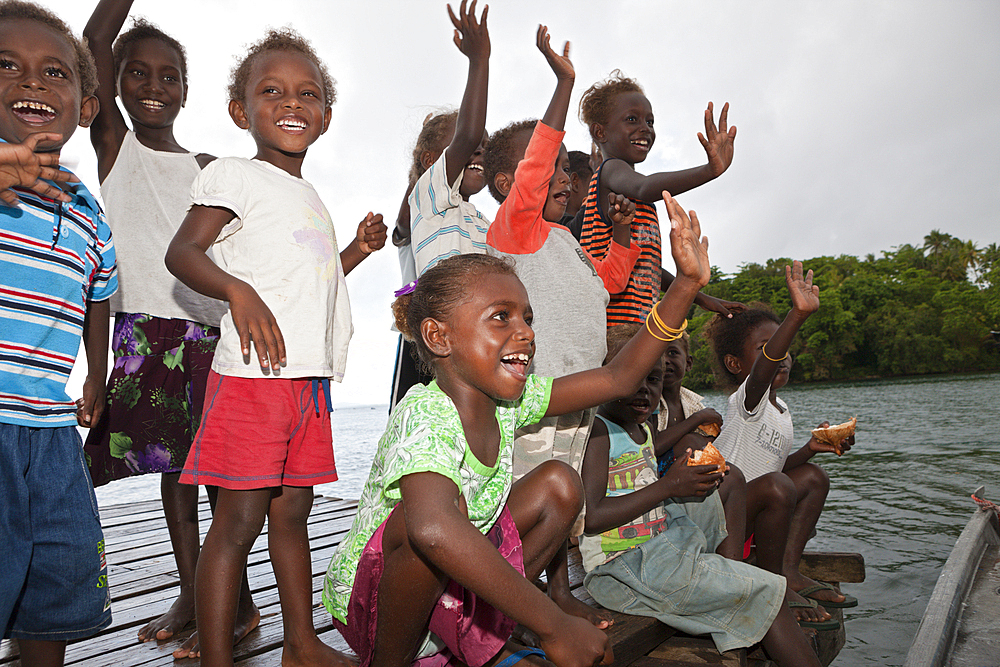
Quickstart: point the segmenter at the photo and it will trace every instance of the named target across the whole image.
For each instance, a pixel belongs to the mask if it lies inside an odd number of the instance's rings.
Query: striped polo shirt
[[[0,422],[31,427],[57,427],[76,425],[75,405],[66,392],[66,383],[79,349],[88,302],[107,300],[117,289],[115,254],[110,229],[96,200],[82,183],[63,186],[74,199],[69,203],[59,202],[18,187],[12,188],[22,201],[13,208],[0,200]]]
[[[486,236],[491,222],[478,211],[474,205],[463,199],[460,193],[462,174],[451,184],[447,183],[446,168],[446,151],[419,179],[409,197],[411,241],[417,277],[442,260],[455,255],[475,253],[483,254],[487,252]]]
[[[607,327],[642,322],[656,303],[660,293],[661,277],[661,236],[655,205],[635,200],[636,215],[631,227],[631,245],[640,249],[640,255],[636,261],[627,285],[621,293],[611,295],[607,311]],[[608,255],[612,241],[613,224],[602,212],[598,204],[600,193],[600,178],[606,160],[592,177],[584,204],[584,217],[580,243],[583,248],[597,259],[602,260]]]

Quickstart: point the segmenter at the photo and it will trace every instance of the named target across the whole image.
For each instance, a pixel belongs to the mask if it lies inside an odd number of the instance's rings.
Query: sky
[[[570,41],[576,81],[565,143],[569,149],[589,151],[589,135],[575,114],[581,92],[616,68],[641,82],[656,114],[657,139],[640,173],[683,169],[705,163],[698,137],[707,103],[730,103],[730,123],[738,126],[733,166],[720,178],[678,198],[682,205],[699,213],[712,263],[731,273],[744,263],[783,257],[878,253],[904,243],[919,245],[933,228],[982,245],[998,242],[1000,195],[1000,4],[991,0],[787,2],[700,2],[499,0],[491,5],[488,21],[492,46],[487,130],[544,113],[556,81],[534,42],[537,24],[548,25],[554,44]],[[176,0],[170,3],[136,0],[132,9],[177,38],[188,50],[189,98],[175,125],[175,137],[186,148],[219,156],[253,156],[254,142],[227,117],[225,89],[234,58],[269,27],[292,26],[313,42],[337,81],[338,99],[329,131],[310,148],[302,173],[318,189],[332,215],[341,247],[347,244],[367,211],[381,212],[393,222],[405,189],[412,147],[424,116],[431,111],[459,105],[464,88],[468,62],[454,45],[444,2],[371,0],[367,2]],[[355,328],[345,381],[333,391],[335,404],[387,403],[396,343],[388,304],[400,282],[396,251],[390,244],[347,276]],[[63,157],[96,193],[96,167],[86,130],[79,130],[64,148]],[[81,0],[42,1],[80,33],[93,7]],[[471,200],[490,218],[497,206],[485,189]]]

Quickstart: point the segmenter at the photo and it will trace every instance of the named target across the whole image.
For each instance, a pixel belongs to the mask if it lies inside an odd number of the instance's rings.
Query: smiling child
[[[98,111],[96,75],[91,54],[58,17],[29,2],[1,2],[0,7],[0,223],[0,290],[5,305],[0,312],[0,509],[0,624],[4,637],[17,638],[23,665],[62,665],[67,641],[92,636],[112,622],[102,533],[96,499],[86,467],[75,415],[77,408],[64,389],[83,337],[89,367],[81,412],[96,419],[103,410],[110,297],[117,288],[114,247],[100,207],[85,186],[58,166],[60,148],[78,126],[86,127]]]
[[[249,132],[258,147],[254,159],[230,158],[217,159],[200,173],[192,187],[193,204],[165,256],[168,269],[192,289],[229,302],[208,383],[204,416],[181,477],[182,483],[219,485],[218,504],[196,568],[196,607],[203,665],[231,665],[240,575],[266,516],[269,523],[269,548],[278,586],[284,629],[283,665],[345,664],[344,657],[318,640],[312,622],[311,573],[306,522],[313,503],[313,485],[338,479],[332,449],[330,379],[342,380],[352,326],[344,276],[385,242],[386,232],[381,215],[367,214],[350,245],[339,254],[333,224],[314,187],[301,177],[306,150],[328,129],[335,92],[332,78],[307,41],[287,28],[255,43],[234,70],[229,89],[229,113],[237,126]],[[216,243],[218,266],[205,253]],[[255,347],[257,363],[251,362],[251,341]]]

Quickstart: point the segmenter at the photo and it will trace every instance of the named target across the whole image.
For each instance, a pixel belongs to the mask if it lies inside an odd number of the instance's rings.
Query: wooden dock
[[[92,667],[168,666],[193,667],[201,662],[195,659],[174,660],[171,653],[194,631],[192,626],[170,640],[139,643],[136,634],[144,624],[166,611],[177,594],[178,577],[159,500],[102,509],[112,599],[113,625],[94,637],[69,644],[65,664]],[[683,667],[690,665],[763,666],[762,656],[735,650],[720,656],[710,639],[685,636],[652,619],[617,614],[609,635],[613,641],[617,667]],[[276,585],[268,558],[267,525],[249,555],[248,572],[254,600],[261,612],[261,625],[234,648],[236,663],[242,667],[280,666],[282,627]],[[341,651],[349,651],[320,601],[323,578],[333,551],[351,526],[357,502],[317,496],[309,521],[314,592],[314,624],[322,640]],[[832,559],[826,556],[811,556],[803,563],[824,572],[824,579],[838,581],[863,581],[864,563],[856,553]],[[578,551],[571,551],[570,576],[577,596],[593,605],[593,601],[582,588],[583,570]],[[843,624],[839,631],[821,632],[816,647],[822,654],[844,646]],[[4,639],[0,645],[0,667],[19,667],[17,643]],[[200,523],[203,538],[210,524],[210,511],[206,500],[199,505]]]

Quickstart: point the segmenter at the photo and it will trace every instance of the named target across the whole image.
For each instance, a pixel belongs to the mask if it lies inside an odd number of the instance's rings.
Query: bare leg
[[[716,553],[730,560],[742,561],[745,541],[747,509],[747,489],[744,475],[736,466],[731,465],[728,473],[723,480],[718,490],[724,508],[728,537],[717,546]]]
[[[199,559],[196,578],[196,610],[203,667],[233,666],[233,641],[241,575],[245,572],[247,556],[262,528],[271,500],[273,488],[249,490],[236,490],[220,489],[216,511]]]
[[[53,641],[17,639],[20,655],[20,664],[24,667],[61,667],[64,663],[64,658],[66,645],[66,641]]]
[[[786,473],[795,485],[797,501],[791,522],[783,563],[783,574],[787,578],[789,587],[797,591],[817,583],[799,572],[799,563],[806,544],[816,526],[829,492],[829,478],[823,469],[813,463],[806,463],[791,470]],[[828,590],[821,590],[809,595],[820,601],[843,602],[845,598],[842,594]]]
[[[161,474],[161,497],[166,521],[180,581],[179,595],[166,613],[148,623],[138,631],[139,641],[166,640],[184,628],[194,619],[195,609],[194,588],[195,576],[200,546],[197,506],[198,500],[198,486],[179,483],[180,472]]]
[[[257,627],[260,621],[260,612],[253,602],[246,569],[244,568],[242,579],[233,640],[234,645],[238,643]],[[199,658],[201,653],[197,630],[183,643],[181,647],[172,652],[175,659],[191,658]],[[219,487],[207,486],[206,488],[213,514],[217,503]]]
[[[815,652],[806,640],[805,636],[787,605],[783,604],[778,614],[762,640],[762,644],[769,656],[773,660],[781,667],[820,667],[821,664]]]
[[[269,551],[278,588],[282,617],[284,637],[281,664],[285,667],[296,665],[351,665],[350,661],[342,654],[321,642],[317,636],[313,623],[312,584],[312,571],[307,522],[313,503],[313,487],[299,487],[283,486],[278,494],[272,498],[268,515],[269,525]]]
[[[765,474],[747,483],[747,506],[748,528],[752,528],[755,536],[758,566],[776,574],[783,575],[784,554],[788,543],[788,537],[795,505],[796,491],[792,481],[786,474],[778,472]],[[803,621],[820,621],[829,619],[830,615],[824,609],[797,606],[792,609],[796,618]],[[786,600],[797,605],[807,604],[806,599],[801,596],[789,585],[786,589]]]
[[[584,618],[599,628],[604,629],[610,626],[613,622],[609,612],[599,610],[577,599],[571,592],[568,573],[568,543],[564,542],[556,556],[546,568],[549,596],[559,607],[564,613]]]
[[[413,548],[406,529],[404,509],[401,502],[387,520],[382,538],[384,569],[378,588],[376,641],[371,663],[373,667],[408,665],[412,663],[436,602],[444,592],[449,579]],[[459,498],[459,509],[468,514],[464,498]]]

